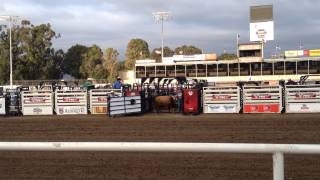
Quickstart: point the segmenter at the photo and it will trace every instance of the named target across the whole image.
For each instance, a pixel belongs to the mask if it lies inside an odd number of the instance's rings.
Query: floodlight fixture
[[[172,19],[172,14],[169,12],[164,11],[160,11],[158,12],[153,12],[152,14],[155,21],[155,22],[160,23],[161,23],[161,59],[163,63],[164,51],[164,21],[168,21]]]

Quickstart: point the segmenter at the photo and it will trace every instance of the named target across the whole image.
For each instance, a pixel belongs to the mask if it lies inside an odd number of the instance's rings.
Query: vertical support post
[[[219,64],[217,62],[216,67],[216,77],[219,77]]]
[[[162,27],[161,32],[161,61],[163,64],[164,52],[164,46],[163,48],[164,44],[164,22],[163,24],[164,19],[162,16],[161,23],[161,27],[162,25],[161,29]]]
[[[11,28],[12,24],[12,18],[10,15],[9,20],[9,26],[10,42],[10,86],[12,89],[13,83],[13,73],[12,70],[13,72],[12,62],[13,64],[12,59],[12,26]]]
[[[271,75],[275,75],[274,60],[272,63],[272,72],[273,74]]]
[[[284,180],[284,157],[282,152],[275,152],[273,155],[273,180]]]
[[[198,66],[199,65],[195,64],[196,74],[196,79],[198,76]]]
[[[295,74],[298,75],[298,60],[296,60],[296,65],[295,63],[296,69],[295,68],[296,72]]]
[[[206,64],[206,77],[208,77],[208,64]]]
[[[230,74],[229,62],[228,64],[227,62],[227,74],[228,72],[227,76],[231,75]]]
[[[145,74],[144,72],[146,78],[147,76],[147,67],[145,65]]]
[[[308,76],[310,73],[310,60],[308,58]]]
[[[165,64],[165,77],[167,77],[167,66]]]

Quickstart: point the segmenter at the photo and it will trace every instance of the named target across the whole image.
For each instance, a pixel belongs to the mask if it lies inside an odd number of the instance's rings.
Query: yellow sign
[[[309,56],[313,57],[320,56],[320,49],[315,49],[317,50],[309,50]]]

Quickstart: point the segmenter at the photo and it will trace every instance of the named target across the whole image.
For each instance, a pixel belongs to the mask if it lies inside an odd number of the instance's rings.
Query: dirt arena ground
[[[178,114],[151,114],[135,117],[109,118],[105,116],[58,116],[36,117],[0,117],[0,141],[119,141],[138,142],[142,141],[151,142],[201,142],[224,143],[275,143],[320,144],[320,114],[250,115],[240,114],[232,115],[213,115],[185,116]],[[146,153],[94,152],[0,152],[0,179],[122,179],[154,179],[158,180],[169,179],[189,180],[197,179],[206,180],[210,179],[219,180],[272,180],[272,156],[267,154],[235,154],[213,153]],[[285,179],[290,180],[315,180],[320,179],[320,155],[285,155]]]

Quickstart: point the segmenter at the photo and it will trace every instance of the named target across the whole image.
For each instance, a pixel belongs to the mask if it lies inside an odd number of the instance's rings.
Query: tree
[[[222,54],[218,57],[218,60],[234,60],[238,59],[237,55],[235,54],[224,53]]]
[[[60,65],[61,59],[55,57],[56,51],[52,47],[52,40],[60,37],[52,29],[50,24],[43,24],[35,26],[30,21],[22,20],[20,25],[12,26],[12,42],[13,64],[13,80],[21,80],[28,79],[32,80],[41,79],[58,78],[61,74],[61,70]],[[0,35],[0,47],[1,51],[0,58],[0,70],[1,74],[0,81],[2,83],[7,83],[9,78],[9,29],[1,29],[2,31]],[[59,54],[63,53],[63,51],[59,51]]]
[[[88,47],[85,47],[87,46],[77,44],[68,49],[68,50],[63,61],[63,65],[62,66],[63,72],[71,75],[76,78],[81,78],[80,69],[81,64],[83,61],[83,54],[87,53]]]
[[[187,46],[189,45],[184,45],[180,47],[177,47],[175,50],[175,54],[180,55],[187,55],[202,54],[202,50],[194,46],[191,45]]]
[[[80,68],[80,72],[82,76],[82,77],[87,78],[103,79],[107,77],[107,74],[103,67],[102,63],[102,59],[103,55],[101,48],[96,45],[94,45],[87,49],[87,51],[83,54],[82,55],[82,62]]]
[[[65,55],[63,51],[63,50],[59,49],[61,50],[56,51],[53,49],[51,53],[52,53],[51,56],[52,58],[49,59],[45,67],[44,66],[44,71],[48,73],[47,74],[46,76],[51,79],[58,79],[62,77],[63,76],[62,69],[62,65]]]
[[[161,62],[161,48],[155,48],[152,52],[151,54],[151,58],[156,60],[156,62]],[[174,51],[168,47],[166,45],[164,48],[164,57],[172,57],[174,55]]]
[[[127,70],[132,70],[134,67],[136,60],[141,59],[149,58],[150,57],[150,53],[148,44],[145,40],[141,39],[131,39],[127,46],[126,54],[125,66]]]
[[[115,81],[118,74],[119,67],[118,62],[118,58],[119,54],[117,50],[112,48],[107,48],[104,54],[104,58],[103,66],[106,70],[108,74],[107,80],[109,81],[107,82],[113,82]]]

